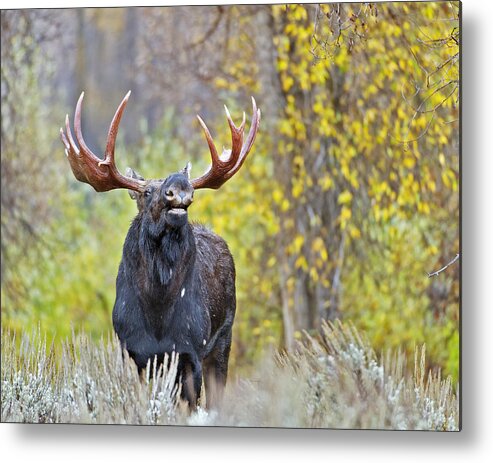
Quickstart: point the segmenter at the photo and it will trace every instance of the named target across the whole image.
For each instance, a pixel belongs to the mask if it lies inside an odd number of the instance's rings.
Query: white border
[[[493,419],[492,344],[493,333],[492,274],[493,270],[492,235],[493,142],[492,57],[493,1],[463,0],[463,7],[463,214],[463,246],[461,258],[463,273],[463,431],[459,433],[390,432],[306,430],[162,428],[117,427],[113,426],[16,425],[0,424],[0,448],[3,461],[64,462],[122,461],[129,462],[151,461],[206,462],[224,463],[276,461],[289,462],[355,461],[362,462],[482,462],[489,461],[493,453],[492,438]],[[108,6],[183,4],[206,4],[212,2],[167,2],[151,0],[119,1],[51,1],[2,0],[2,8],[38,7]],[[214,3],[233,3],[220,1]]]

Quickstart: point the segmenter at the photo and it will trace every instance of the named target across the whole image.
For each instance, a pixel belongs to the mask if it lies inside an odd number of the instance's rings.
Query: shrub
[[[207,411],[201,407],[190,416],[179,398],[179,391],[175,385],[177,358],[172,356],[169,368],[161,375],[149,364],[144,377],[139,377],[135,365],[121,350],[114,337],[96,344],[83,335],[74,336],[57,353],[53,346],[46,348],[39,332],[31,337],[24,335],[17,346],[16,338],[9,332],[2,331],[2,421],[54,423],[180,424],[199,425],[332,428],[450,430],[459,430],[458,398],[450,379],[442,379],[439,372],[425,372],[425,347],[416,350],[413,374],[407,372],[405,355],[401,352],[387,354],[379,360],[366,340],[350,325],[324,323],[320,337],[305,335],[296,352],[289,354],[272,351],[266,354],[249,378],[230,380],[221,410]]]

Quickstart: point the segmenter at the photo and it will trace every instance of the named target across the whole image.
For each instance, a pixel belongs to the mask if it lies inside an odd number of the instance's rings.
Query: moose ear
[[[140,180],[145,180],[142,176],[129,167],[128,166],[125,173],[128,177]],[[132,190],[128,190],[129,195],[131,199],[136,200],[139,194],[138,192]]]
[[[187,177],[187,179],[190,179],[190,174],[192,166],[190,162],[187,162],[186,166],[179,172],[181,173]]]

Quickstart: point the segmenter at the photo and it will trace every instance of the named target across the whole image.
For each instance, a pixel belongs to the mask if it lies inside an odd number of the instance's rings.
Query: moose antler
[[[235,125],[226,106],[225,110],[231,132],[232,140],[232,150],[224,149],[222,155],[218,156],[212,137],[204,121],[197,115],[198,120],[202,127],[210,150],[212,162],[208,169],[202,176],[191,181],[192,186],[196,189],[205,188],[218,189],[240,169],[253,145],[259,126],[261,113],[257,106],[254,98],[252,96],[253,114],[251,126],[245,143],[243,143],[244,130],[245,126],[245,113],[243,113],[243,120],[239,127]]]
[[[75,137],[81,149],[77,148],[70,127],[68,114],[65,121],[66,134],[61,127],[60,132],[61,139],[65,147],[65,152],[67,156],[72,170],[77,180],[87,183],[93,187],[96,191],[101,192],[119,188],[123,188],[141,192],[145,189],[145,181],[140,180],[122,175],[118,170],[115,164],[114,155],[115,145],[119,124],[129,97],[131,92],[129,91],[120,104],[115,113],[108,132],[104,161],[96,156],[88,147],[85,142],[82,134],[81,121],[81,111],[84,92],[82,92],[77,103],[74,119],[74,123]]]

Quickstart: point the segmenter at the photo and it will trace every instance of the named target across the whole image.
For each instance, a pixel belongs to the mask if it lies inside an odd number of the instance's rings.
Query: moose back
[[[219,156],[208,128],[198,115],[211,153],[212,164],[201,177],[190,179],[190,163],[182,170],[163,179],[146,180],[131,169],[127,169],[126,175],[121,174],[115,165],[114,152],[118,126],[130,95],[130,91],[120,104],[110,125],[104,159],[99,158],[87,146],[83,138],[81,125],[82,93],[77,103],[74,120],[75,141],[67,115],[65,130],[60,129],[61,138],[72,170],[77,180],[90,184],[98,193],[119,188],[127,189],[132,199],[136,200],[138,212],[129,229],[124,245],[116,283],[116,298],[113,311],[113,326],[121,343],[141,371],[155,356],[162,362],[166,353],[179,353],[178,373],[182,383],[182,394],[192,408],[196,407],[204,377],[207,406],[217,406],[226,383],[233,322],[236,308],[234,260],[225,241],[203,226],[189,223],[187,209],[193,202],[195,190],[203,188],[218,189],[239,170],[251,149],[259,127],[260,113],[252,97],[253,117],[248,135],[244,141],[245,114],[239,128],[234,124],[226,107],[226,114],[232,137],[232,148]]]

